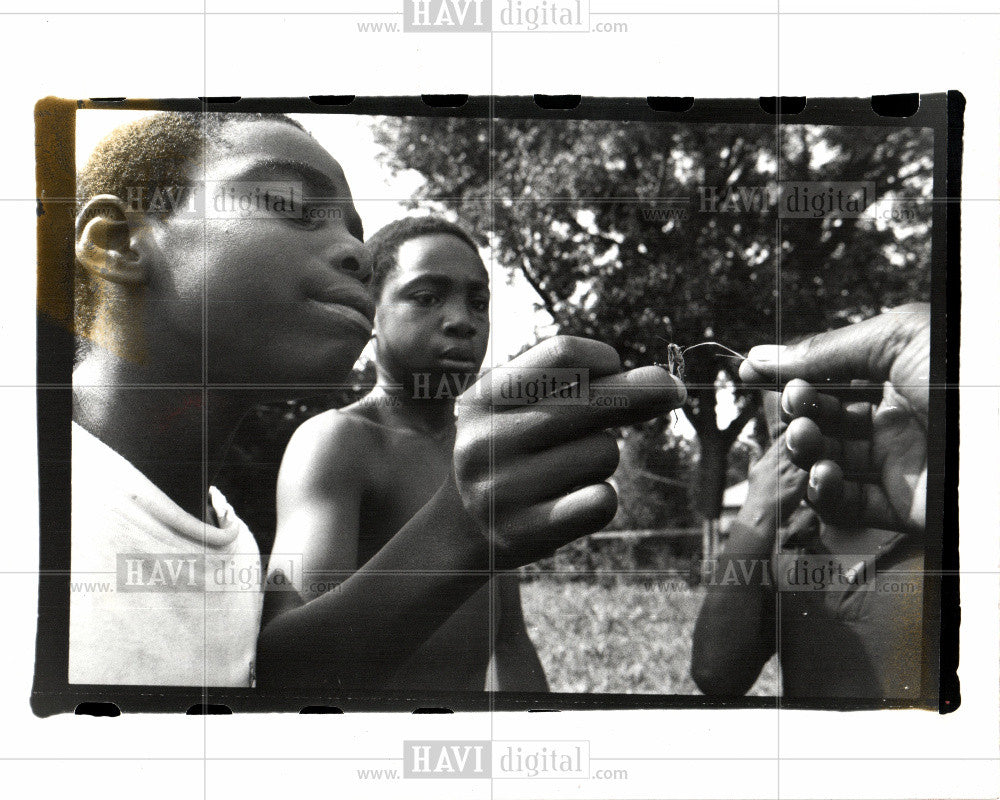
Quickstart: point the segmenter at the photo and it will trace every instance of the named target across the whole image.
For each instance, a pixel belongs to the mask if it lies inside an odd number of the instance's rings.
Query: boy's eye
[[[470,304],[475,311],[481,313],[486,313],[489,308],[489,300],[480,298],[481,299],[473,299]]]
[[[413,295],[412,298],[418,306],[425,307],[430,307],[434,305],[438,302],[438,297],[430,292],[421,292]]]
[[[303,206],[299,215],[289,217],[298,227],[309,229],[315,229],[320,227],[325,224],[326,220],[323,207],[307,206]]]

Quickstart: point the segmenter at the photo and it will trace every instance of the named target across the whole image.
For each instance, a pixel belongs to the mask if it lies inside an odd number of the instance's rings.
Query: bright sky
[[[403,204],[423,182],[422,176],[413,171],[395,176],[377,160],[381,149],[376,143],[371,128],[373,117],[352,115],[292,114],[340,163],[346,174],[368,236],[390,221],[410,214]],[[505,363],[526,344],[536,342],[536,328],[544,334],[552,320],[546,312],[533,309],[538,296],[519,272],[508,282],[506,270],[500,264],[492,264],[491,281],[493,329],[485,367]],[[99,140],[113,128],[150,113],[144,112],[84,109],[77,114],[76,156],[78,165],[83,163]],[[489,269],[491,265],[490,252],[484,249],[481,254]]]

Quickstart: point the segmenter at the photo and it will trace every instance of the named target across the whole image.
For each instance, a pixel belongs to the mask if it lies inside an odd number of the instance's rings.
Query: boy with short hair
[[[489,280],[472,235],[459,225],[435,216],[403,218],[380,229],[367,244],[374,268],[373,290],[377,304],[375,330],[377,384],[367,396],[347,408],[325,412],[301,425],[291,440],[279,473],[277,552],[301,552],[311,580],[302,580],[297,588],[307,598],[318,597],[373,556],[434,494],[450,473],[455,439],[455,397],[474,381],[485,355],[489,333]],[[388,682],[390,688],[453,690],[547,691],[544,673],[524,625],[517,574],[498,577],[480,589],[430,637]]]
[[[76,326],[80,344],[74,375],[72,533],[72,569],[75,585],[114,575],[117,590],[73,592],[70,607],[70,683],[249,686],[261,616],[260,559],[255,539],[211,482],[233,428],[262,393],[249,385],[315,381],[348,372],[369,334],[373,308],[366,286],[372,271],[361,241],[363,231],[340,166],[293,120],[279,115],[162,113],[117,128],[99,144],[78,177],[79,212],[76,225]],[[220,190],[256,185],[303,186],[345,212],[318,227],[262,207],[253,213],[214,218],[203,213],[208,185]],[[257,572],[256,587],[214,586],[213,575],[228,566]],[[227,384],[227,390],[209,390],[209,384]]]

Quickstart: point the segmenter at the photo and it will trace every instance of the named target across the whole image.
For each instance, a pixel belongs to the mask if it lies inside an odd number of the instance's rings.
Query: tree
[[[926,298],[929,284],[930,203],[912,202],[929,198],[932,169],[930,134],[920,129],[814,126],[709,125],[563,120],[496,120],[491,130],[485,119],[383,118],[373,128],[392,170],[417,170],[427,180],[413,198],[413,206],[431,204],[457,212],[483,234],[500,265],[523,273],[562,333],[593,337],[614,345],[627,368],[662,360],[665,345],[658,336],[685,346],[711,339],[743,353],[754,344],[777,341],[855,321],[905,300]],[[738,361],[705,346],[687,356],[688,401],[685,412],[697,434],[700,452],[693,507],[707,520],[718,517],[726,481],[727,454],[740,432],[759,413],[759,394],[733,384],[738,414],[728,426],[718,427],[717,396],[720,382],[733,382]],[[862,217],[780,218],[777,189],[786,181],[871,181],[879,199],[893,199],[907,218],[882,222]]]

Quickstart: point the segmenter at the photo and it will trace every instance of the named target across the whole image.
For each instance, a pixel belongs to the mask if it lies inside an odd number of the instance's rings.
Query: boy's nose
[[[366,286],[370,284],[373,276],[373,265],[372,258],[361,242],[353,240],[336,246],[331,256],[331,265],[337,270],[356,278]]]
[[[460,314],[453,314],[444,322],[444,332],[446,335],[458,338],[470,338],[475,335],[477,329],[475,325],[471,323],[467,316]]]

